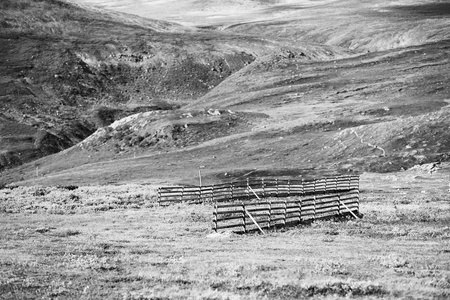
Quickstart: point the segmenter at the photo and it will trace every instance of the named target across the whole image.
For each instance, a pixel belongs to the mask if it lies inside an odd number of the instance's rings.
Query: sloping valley
[[[165,4],[172,17],[159,14],[171,22],[144,18],[158,18],[161,2],[148,1],[140,17],[115,12],[115,2],[84,2],[82,6],[56,1],[23,1],[18,4],[3,4],[3,74],[1,158],[4,182],[55,184],[70,180],[74,184],[85,184],[93,179],[97,182],[125,182],[138,180],[151,183],[191,183],[198,166],[207,166],[206,175],[213,183],[219,175],[237,170],[288,169],[298,173],[302,169],[322,173],[377,171],[384,172],[404,170],[419,164],[448,160],[449,45],[449,5],[439,1],[372,1],[368,2],[342,1],[251,1],[191,3],[169,2]],[[75,175],[94,166],[103,170],[94,178]],[[122,7],[126,14],[136,7],[131,1]],[[120,121],[120,126],[110,124],[132,114],[141,114]],[[234,19],[236,4],[245,9]],[[192,17],[210,12],[211,17]],[[223,17],[212,17],[219,9]],[[36,179],[36,167],[42,170]],[[81,141],[91,135],[88,142]]]

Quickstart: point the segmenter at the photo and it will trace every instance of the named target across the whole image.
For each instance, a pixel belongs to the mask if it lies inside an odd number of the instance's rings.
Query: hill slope
[[[80,6],[57,0],[34,1],[30,0],[14,1],[2,1],[0,5],[1,28],[0,91],[0,136],[2,140],[0,152],[0,169],[22,163],[66,148],[80,141],[92,133],[100,126],[108,125],[116,119],[139,111],[172,109],[203,95],[229,75],[255,60],[254,48],[262,52],[268,43],[257,39],[244,39],[238,35],[219,34],[160,21],[156,21]],[[46,136],[46,147],[40,147],[39,136]]]
[[[98,80],[107,87],[94,93],[96,98],[82,110],[105,116],[92,122],[92,114],[84,113],[85,127],[91,130],[111,124],[99,130],[86,141],[65,151],[4,173],[3,179],[8,182],[23,180],[23,184],[144,182],[149,183],[195,183],[199,165],[204,167],[205,182],[216,182],[238,176],[326,174],[338,172],[387,171],[406,169],[416,164],[448,160],[449,135],[446,130],[449,124],[449,33],[448,5],[441,1],[366,1],[321,1],[314,5],[309,1],[297,1],[257,4],[258,16],[251,11],[240,16],[247,22],[220,19],[204,22],[183,21],[200,27],[182,27],[177,25],[107,13],[123,27],[113,33],[129,43],[128,51],[100,56],[93,47],[80,56],[95,76],[95,63],[117,70],[111,66],[121,66],[120,71],[107,73],[114,84],[105,84],[106,80]],[[124,28],[152,41],[153,56],[131,61],[142,45],[128,35],[122,35]],[[110,31],[104,26],[96,31],[96,41]],[[134,112],[140,113],[112,124],[115,120]],[[123,96],[122,100],[114,102],[113,92]],[[96,82],[93,76],[86,78],[85,84]],[[162,112],[144,112],[156,109],[166,110]],[[99,105],[108,105],[108,109],[99,109]],[[111,49],[103,45],[98,49]]]

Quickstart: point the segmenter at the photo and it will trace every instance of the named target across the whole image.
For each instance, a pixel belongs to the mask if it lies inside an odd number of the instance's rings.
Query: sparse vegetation
[[[175,24],[116,14],[62,0],[20,0],[16,1],[6,0],[1,3],[1,41],[0,52],[4,54],[0,63],[0,75],[6,79],[1,82],[0,122],[3,128],[0,132],[0,171],[68,148],[94,133],[96,129],[109,125],[115,120],[140,112],[174,109],[203,95],[230,75],[255,59],[253,55],[241,50],[242,38],[232,35],[217,43],[227,43],[227,50],[219,50],[220,46],[205,45],[203,39],[212,37],[210,33],[187,29]],[[210,67],[216,64],[223,65],[221,73],[212,71]],[[182,34],[185,42],[177,43]],[[135,139],[133,145],[139,142]]]
[[[212,233],[211,224],[213,207],[209,205],[193,205],[181,204],[165,207],[153,206],[155,190],[138,191],[140,186],[81,187],[72,191],[59,188],[40,188],[47,192],[45,196],[33,195],[36,188],[3,189],[0,195],[2,205],[12,202],[3,199],[14,199],[15,210],[8,213],[2,212],[0,236],[2,240],[0,263],[0,291],[4,299],[51,297],[62,299],[95,298],[122,299],[150,299],[159,298],[182,299],[296,299],[300,298],[409,299],[444,299],[450,297],[450,242],[450,229],[448,225],[448,194],[432,194],[408,193],[409,202],[402,203],[402,194],[388,182],[379,177],[376,187],[389,183],[392,187],[383,187],[385,192],[370,192],[374,182],[369,178],[363,178],[361,209],[364,214],[363,220],[321,221],[288,230],[271,231],[264,235],[256,234],[244,235]],[[65,215],[55,214],[53,210],[38,208],[39,204],[66,197],[76,192],[81,198],[74,211],[67,204],[59,208]],[[407,173],[398,174],[397,186],[409,178]],[[426,181],[416,181],[416,188],[426,188]],[[98,211],[105,205],[109,205],[108,211]],[[27,209],[33,200],[34,210]]]
[[[5,213],[41,213],[60,214],[64,215],[69,214],[130,208],[135,209],[156,206],[156,199],[155,188],[137,185],[126,185],[114,188],[110,186],[84,187],[80,187],[74,190],[63,187],[22,187],[14,189],[6,189],[0,190],[0,212]]]
[[[0,53],[5,53],[0,75],[6,78],[1,84],[0,123],[4,125],[0,133],[0,169],[13,167],[68,148],[89,136],[90,147],[76,147],[41,161],[45,167],[38,177],[32,165],[6,171],[0,182],[32,181],[36,184],[82,184],[97,179],[77,176],[77,182],[68,180],[80,165],[114,160],[101,166],[104,174],[120,172],[120,176],[102,176],[103,184],[151,177],[155,180],[192,183],[192,174],[198,166],[191,164],[192,159],[224,174],[246,169],[300,166],[305,169],[357,172],[366,171],[389,172],[407,169],[415,165],[448,160],[448,87],[444,84],[448,76],[448,19],[445,12],[446,5],[401,0],[395,4],[381,1],[348,2],[321,0],[322,5],[301,7],[294,3],[288,7],[270,2],[236,1],[252,10],[264,6],[257,23],[237,20],[256,17],[248,12],[235,19],[214,18],[208,21],[218,24],[196,28],[90,8],[74,1],[56,0],[6,0],[2,2],[3,31]],[[141,116],[147,124],[136,129],[132,120],[112,129],[112,123],[131,115],[151,111],[159,114]],[[202,14],[218,8],[230,9],[236,2],[206,1]],[[219,119],[205,121],[195,116],[211,110],[223,112]],[[195,20],[187,14],[179,17],[198,24],[202,18]],[[286,20],[279,23],[278,14],[286,14]],[[129,158],[146,157],[131,164]],[[169,170],[160,166],[175,162]],[[200,4],[196,2],[189,10],[196,10]],[[209,178],[218,178],[221,174],[209,174]],[[236,117],[226,114],[230,108]],[[156,156],[161,165],[152,163]],[[237,165],[234,157],[242,157]]]
[[[358,1],[310,0],[288,1],[213,0],[203,1],[148,1],[150,13],[194,25],[187,26],[89,7],[80,0],[0,0],[0,299],[409,299],[450,299],[449,145],[450,35],[449,5],[438,0]],[[245,235],[212,232],[212,208],[211,204],[159,207],[156,203],[156,185],[197,184],[201,174],[203,185],[249,177],[317,177],[338,173],[361,173],[361,220],[320,221],[299,227]]]

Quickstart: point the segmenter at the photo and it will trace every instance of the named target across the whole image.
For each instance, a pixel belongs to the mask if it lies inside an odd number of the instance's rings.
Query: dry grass
[[[70,186],[50,187],[39,186],[25,187],[14,187],[5,188],[0,190],[0,212],[7,213],[37,213],[64,214],[84,213],[95,211],[104,211],[116,209],[151,207],[155,205],[156,195],[156,191],[154,187],[150,186],[136,185],[130,184],[119,186],[94,186],[74,187]]]
[[[308,297],[322,299],[350,298],[365,299],[447,299],[450,295],[450,233],[448,212],[450,208],[447,194],[366,192],[362,194],[361,210],[364,214],[364,219],[341,222],[323,221],[307,226],[265,234],[236,235],[228,233],[216,234],[211,231],[212,205],[181,205],[157,207],[151,192],[137,191],[138,185],[117,187],[85,187],[70,191],[53,188],[19,188],[7,191],[7,196],[15,193],[16,210],[7,213],[3,209],[0,225],[0,299],[47,298],[72,299],[295,299]],[[73,194],[79,195],[81,203],[76,210],[68,210],[66,215],[54,214],[52,210],[40,209],[33,211],[23,208],[34,198],[35,208],[44,199],[66,198]],[[107,211],[101,211],[88,204],[101,199],[105,198],[100,206],[113,203],[112,197],[128,200]],[[145,200],[135,200],[135,193],[143,194]],[[4,201],[4,189],[0,197]]]

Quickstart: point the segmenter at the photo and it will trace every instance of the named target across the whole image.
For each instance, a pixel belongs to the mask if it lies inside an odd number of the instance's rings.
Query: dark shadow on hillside
[[[430,3],[428,4],[416,5],[396,6],[392,7],[392,12],[400,15],[398,16],[424,17],[429,18],[450,16],[450,3]]]

